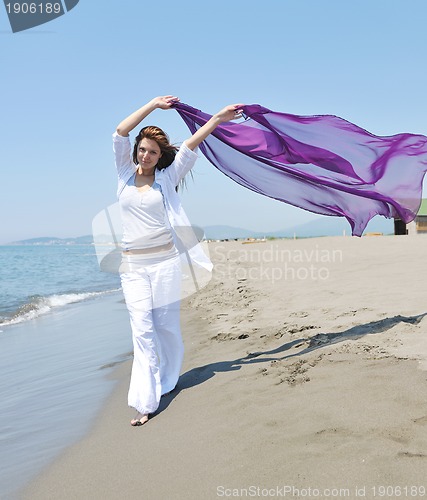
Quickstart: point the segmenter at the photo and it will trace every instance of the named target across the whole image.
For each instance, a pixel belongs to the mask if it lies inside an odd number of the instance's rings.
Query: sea
[[[1,275],[0,288],[0,330],[7,325],[15,324],[27,321],[66,305],[109,293],[120,288],[120,281],[118,275],[100,271],[94,245],[89,245],[35,244],[31,245],[8,245],[0,246],[0,271]]]
[[[0,247],[0,500],[19,498],[19,491],[71,444],[83,436],[97,412],[114,387],[114,380],[110,373],[116,364],[131,358],[132,345],[128,318],[121,291],[119,275],[100,271],[94,245],[65,244],[4,245]]]

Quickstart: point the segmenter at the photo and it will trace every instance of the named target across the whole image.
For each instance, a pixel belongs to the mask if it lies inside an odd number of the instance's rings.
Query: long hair
[[[168,135],[161,129],[155,126],[147,126],[142,128],[136,137],[135,140],[133,152],[133,162],[137,165],[138,163],[137,158],[138,146],[141,140],[145,138],[153,140],[158,144],[162,154],[155,168],[161,170],[171,165],[178,150],[178,148],[170,143]]]

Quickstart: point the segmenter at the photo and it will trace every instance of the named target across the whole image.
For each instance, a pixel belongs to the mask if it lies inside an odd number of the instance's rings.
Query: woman
[[[197,155],[194,150],[220,123],[241,117],[241,105],[229,105],[216,114],[177,149],[169,143],[167,135],[160,128],[151,126],[142,128],[136,137],[133,151],[128,134],[155,109],[169,109],[180,99],[169,95],[156,97],[121,122],[113,135],[113,147],[118,175],[118,195],[123,227],[123,257],[120,272],[122,287],[129,313],[133,339],[134,355],[128,398],[128,404],[139,412],[130,424],[136,426],[144,424],[158,408],[161,396],[173,390],[179,378],[183,357],[183,345],[180,329],[180,308],[179,304],[181,275],[180,256],[182,243],[177,233],[178,227],[191,227],[181,205],[176,189],[179,183],[194,165]],[[193,263],[211,271],[212,265],[197,243],[185,250]]]

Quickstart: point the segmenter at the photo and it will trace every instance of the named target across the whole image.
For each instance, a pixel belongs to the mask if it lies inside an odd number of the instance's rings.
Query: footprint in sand
[[[423,425],[427,424],[427,414],[426,416],[420,417],[412,421],[417,424]]]
[[[409,452],[405,451],[407,452],[398,452],[397,455],[398,457],[409,458],[427,458],[427,455],[422,453],[415,453]]]

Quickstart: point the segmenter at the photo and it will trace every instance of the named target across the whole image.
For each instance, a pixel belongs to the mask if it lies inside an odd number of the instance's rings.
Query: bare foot
[[[140,426],[146,423],[149,419],[149,415],[147,414],[145,414],[137,413],[136,418],[132,420],[130,422],[132,426]]]

